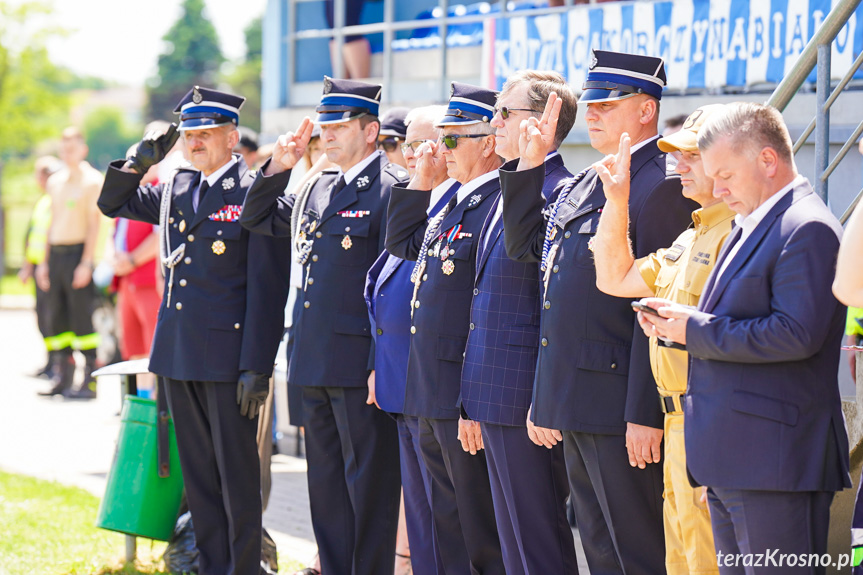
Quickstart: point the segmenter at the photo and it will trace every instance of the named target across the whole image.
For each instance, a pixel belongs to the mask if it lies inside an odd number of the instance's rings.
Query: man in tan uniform
[[[48,293],[48,306],[50,310],[49,334],[45,339],[48,350],[55,351],[53,385],[49,391],[39,393],[46,396],[60,395],[87,399],[95,397],[95,382],[90,374],[94,370],[99,339],[93,328],[92,314],[95,303],[95,289],[92,281],[93,257],[98,236],[100,216],[97,203],[103,180],[102,174],[85,161],[89,150],[82,134],[76,127],[63,130],[60,155],[65,167],[53,175],[47,182],[47,192],[52,198],[52,211],[45,260],[37,267],[36,279],[40,287]],[[75,366],[72,350],[79,350],[85,357],[84,379],[76,391],[72,391]]]
[[[607,203],[601,216],[594,249],[598,288],[604,292],[619,297],[660,297],[691,306],[696,305],[721,248],[731,230],[734,214],[722,200],[713,196],[713,180],[705,175],[696,143],[698,130],[710,115],[722,109],[722,105],[708,105],[700,108],[688,117],[681,130],[659,140],[658,147],[678,160],[674,171],[680,174],[684,195],[703,206],[692,214],[694,226],[683,232],[670,247],[636,260],[631,254],[628,235],[629,163],[628,138],[622,138],[619,154],[609,156],[596,166],[604,185]],[[671,575],[718,573],[710,519],[706,503],[701,500],[701,492],[690,485],[687,474],[684,445],[684,421],[680,398],[687,391],[687,352],[667,347],[655,338],[650,339],[650,355],[652,370],[657,383],[662,409],[665,413],[664,520],[667,571]]]

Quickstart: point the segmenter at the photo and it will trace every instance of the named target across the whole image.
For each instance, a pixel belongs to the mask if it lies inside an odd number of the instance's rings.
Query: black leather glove
[[[240,412],[242,416],[246,416],[250,419],[254,419],[265,402],[269,394],[269,376],[265,374],[249,371],[244,371],[240,373],[237,390],[237,403],[240,407]]]
[[[163,135],[153,131],[147,133],[137,147],[134,153],[126,159],[131,163],[129,167],[139,174],[145,174],[150,167],[162,161],[167,154],[173,147],[181,135],[177,130],[177,125],[173,123]]]

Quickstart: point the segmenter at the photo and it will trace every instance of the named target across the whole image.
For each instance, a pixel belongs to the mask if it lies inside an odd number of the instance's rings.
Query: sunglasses
[[[531,109],[515,108],[504,106],[499,108],[495,108],[495,113],[499,113],[503,119],[508,119],[511,112],[516,111],[523,111],[535,113],[543,113],[536,110]]]
[[[458,144],[458,140],[461,138],[484,138],[489,136],[493,134],[468,134],[464,135],[443,135],[442,139],[445,145],[449,149],[455,149]]]
[[[378,149],[383,149],[387,152],[392,152],[396,151],[399,147],[399,142],[398,138],[390,137],[382,140],[377,140],[377,145]]]

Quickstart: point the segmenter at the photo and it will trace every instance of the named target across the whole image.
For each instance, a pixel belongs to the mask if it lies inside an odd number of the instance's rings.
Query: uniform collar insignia
[[[368,187],[370,182],[369,176],[364,175],[357,178],[357,188],[358,190],[362,190]]]
[[[236,183],[233,177],[227,177],[229,178],[224,178],[222,181],[222,188],[226,191],[231,189],[235,187]]]
[[[468,207],[473,207],[477,205],[482,199],[483,198],[482,194],[475,194],[470,197],[470,199],[468,205]]]

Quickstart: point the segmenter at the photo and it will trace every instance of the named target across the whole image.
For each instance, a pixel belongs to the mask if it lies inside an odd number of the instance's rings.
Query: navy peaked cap
[[[465,125],[491,121],[494,115],[494,110],[498,95],[496,91],[468,84],[457,82],[452,83],[450,100],[444,118],[436,123],[435,127]]]
[[[646,94],[661,100],[662,90],[667,83],[664,62],[662,58],[599,50],[593,50],[593,57],[582,92],[579,103],[601,102],[619,100],[637,94]]]
[[[368,114],[378,117],[382,86],[348,79],[335,79],[325,76],[322,99],[316,109],[318,115],[315,121],[318,124],[329,124],[347,121]]]
[[[405,138],[407,126],[405,124],[405,118],[410,109],[402,107],[396,107],[388,110],[381,119],[381,127],[379,135],[388,136],[392,136],[403,139]]]
[[[187,130],[204,129],[231,124],[237,127],[239,120],[239,111],[245,102],[245,98],[221,91],[195,86],[185,95],[174,110],[174,113],[180,115],[179,131]]]

